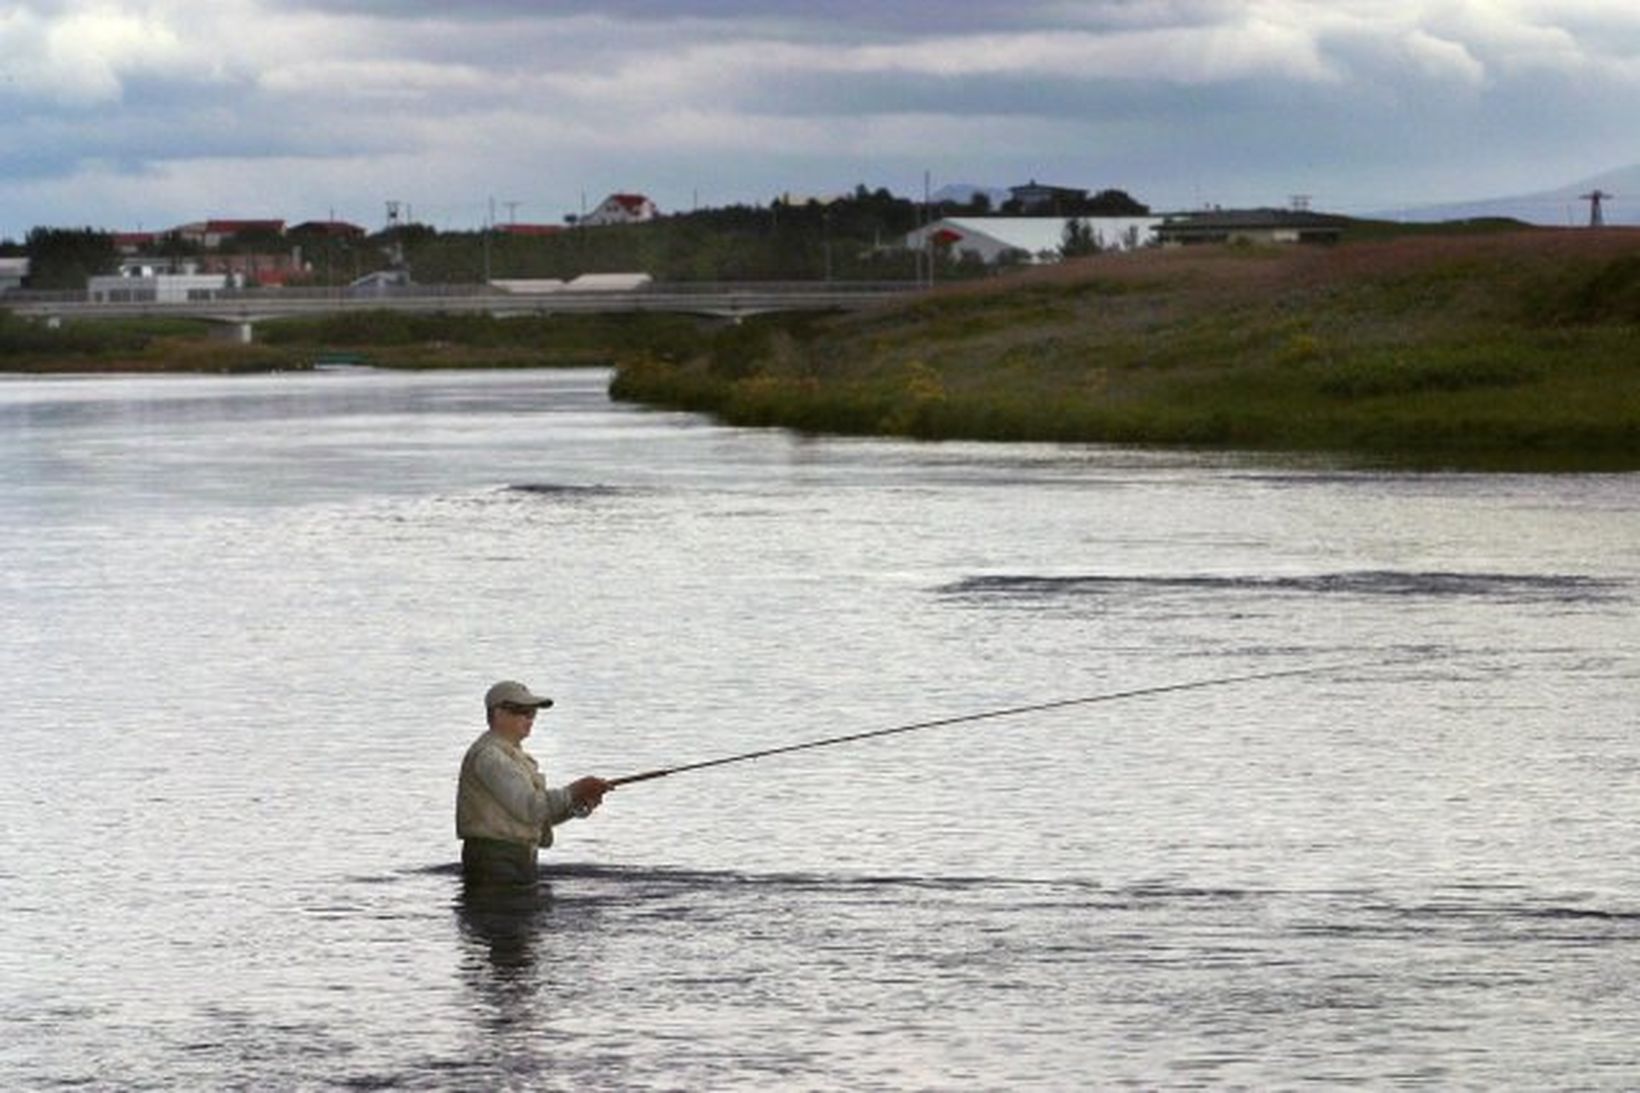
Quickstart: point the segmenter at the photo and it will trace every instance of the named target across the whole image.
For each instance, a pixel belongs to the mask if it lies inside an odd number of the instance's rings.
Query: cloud
[[[127,78],[186,63],[189,57],[182,37],[164,23],[144,15],[107,8],[58,11],[34,10],[22,5],[0,16],[0,52],[6,84],[13,94],[39,98],[65,106],[85,106],[119,99]]]
[[[673,208],[701,198],[712,203],[863,183],[919,188],[923,170],[1000,185],[1030,175],[1125,188],[1155,202],[1273,200],[1303,189],[1336,206],[1449,195],[1452,187],[1500,188],[1537,174],[1533,189],[1621,164],[1632,124],[1624,107],[1640,82],[1640,8],[1614,0],[1029,0],[1008,4],[884,4],[877,0],[575,0],[547,5],[521,0],[212,0],[22,0],[0,14],[0,138],[11,151],[0,170],[1,232],[14,235],[44,218],[91,219],[76,202],[125,220],[197,217],[202,179],[233,194],[258,195],[278,176],[289,199],[376,209],[382,196],[420,197],[424,209],[472,210],[492,188],[539,206],[575,205],[582,187],[645,188]]]

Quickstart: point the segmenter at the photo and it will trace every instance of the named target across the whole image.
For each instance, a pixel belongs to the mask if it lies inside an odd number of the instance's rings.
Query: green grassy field
[[[1097,256],[1009,278],[952,286],[909,306],[821,319],[769,319],[720,332],[702,351],[668,360],[651,354],[623,360],[612,388],[617,397],[711,412],[730,422],[825,432],[1345,452],[1373,462],[1503,469],[1640,469],[1640,232],[1605,230],[1411,236],[1320,248],[1199,248]]]

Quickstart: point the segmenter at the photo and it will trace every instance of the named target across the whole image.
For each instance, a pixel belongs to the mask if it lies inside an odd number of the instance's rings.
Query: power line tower
[[[1615,195],[1596,189],[1580,196],[1580,200],[1590,201],[1590,210],[1589,227],[1596,228],[1604,226],[1602,206],[1602,201]]]

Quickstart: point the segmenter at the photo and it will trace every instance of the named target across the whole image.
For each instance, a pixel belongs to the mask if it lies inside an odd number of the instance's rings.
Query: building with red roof
[[[210,219],[205,221],[185,224],[174,229],[174,234],[186,241],[194,243],[208,250],[214,250],[223,243],[244,234],[262,234],[283,235],[285,222],[281,219]]]
[[[660,214],[653,201],[639,193],[612,193],[591,212],[580,219],[579,223],[588,226],[600,226],[637,223],[654,219]]]

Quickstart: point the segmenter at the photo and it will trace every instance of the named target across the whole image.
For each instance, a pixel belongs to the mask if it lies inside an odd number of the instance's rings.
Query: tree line
[[[738,205],[685,212],[635,224],[569,228],[547,235],[512,234],[500,229],[440,232],[422,223],[400,225],[360,238],[342,238],[318,232],[265,233],[228,240],[219,250],[244,253],[286,252],[299,246],[306,271],[289,283],[337,287],[378,271],[398,268],[420,283],[478,283],[498,279],[570,279],[583,273],[642,272],[667,282],[790,280],[911,280],[923,274],[924,255],[904,250],[899,241],[923,224],[942,217],[993,215],[990,198],[979,192],[971,202],[921,203],[862,185],[849,195],[826,203],[776,200],[764,206]],[[30,232],[21,250],[30,258],[30,289],[79,290],[90,276],[117,272],[120,259],[113,234],[94,230],[39,227]],[[1144,215],[1149,209],[1120,190],[1104,190],[1071,209],[1055,209],[1062,216]],[[161,237],[150,253],[154,257],[185,258],[202,254],[199,246],[172,234]],[[947,258],[951,275],[977,274],[985,270]]]

